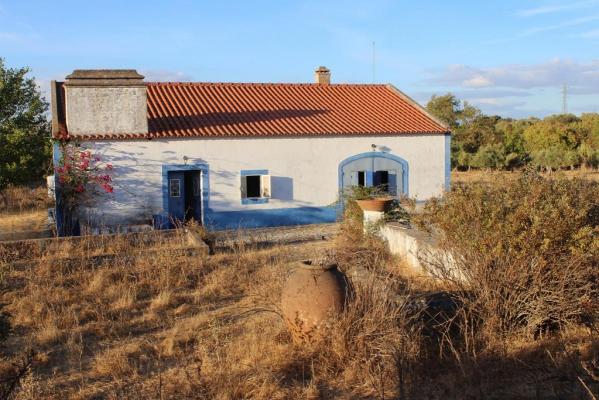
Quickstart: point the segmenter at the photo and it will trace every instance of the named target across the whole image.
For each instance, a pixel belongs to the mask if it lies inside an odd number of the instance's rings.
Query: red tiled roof
[[[93,135],[96,138],[161,137],[238,137],[261,136],[377,135],[420,133],[448,133],[448,128],[430,116],[422,107],[390,85],[350,84],[272,84],[250,83],[147,83],[148,124],[149,135]]]

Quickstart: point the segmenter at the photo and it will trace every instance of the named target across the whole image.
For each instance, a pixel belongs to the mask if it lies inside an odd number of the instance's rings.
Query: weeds
[[[21,212],[29,210],[35,210],[47,208],[51,206],[52,202],[48,194],[48,190],[45,186],[40,186],[32,188],[25,186],[8,186],[0,192],[0,212]]]
[[[466,398],[584,398],[597,391],[599,356],[596,326],[596,253],[595,187],[525,177],[515,186],[458,188],[441,202],[431,203],[419,221],[430,230],[445,231],[444,247],[453,252],[461,274],[448,273],[449,264],[432,265],[440,280],[430,287],[446,289],[446,293],[431,293],[423,286],[414,287],[408,277],[399,276],[401,260],[394,259],[378,236],[363,233],[360,210],[349,204],[335,240],[262,248],[241,237],[224,251],[200,256],[171,251],[189,239],[184,230],[165,236],[94,237],[62,242],[60,246],[0,248],[3,265],[0,300],[11,327],[2,348],[1,370],[14,377],[25,349],[32,345],[35,355],[12,391],[13,398],[214,398],[219,399],[356,398],[397,399]],[[340,268],[351,278],[354,294],[342,315],[330,321],[328,335],[303,347],[294,345],[277,310],[282,286],[293,262],[318,257],[332,250]],[[440,298],[452,303],[448,309],[432,305]],[[186,227],[204,237],[199,227]]]
[[[416,219],[420,226],[440,233],[442,247],[451,255],[451,261],[423,258],[426,268],[444,283],[448,289],[455,292],[464,306],[461,310],[462,344],[473,357],[482,351],[493,349],[499,344],[518,338],[530,340],[573,325],[582,324],[593,327],[598,316],[599,215],[599,183],[575,179],[545,178],[527,171],[516,179],[500,179],[492,184],[474,184],[457,187],[441,200],[433,200],[426,205],[424,214]]]

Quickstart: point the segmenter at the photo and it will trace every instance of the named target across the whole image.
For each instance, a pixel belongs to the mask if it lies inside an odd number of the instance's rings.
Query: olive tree
[[[5,66],[4,60],[0,57],[0,190],[10,184],[23,184],[41,180],[49,168],[51,156],[50,124],[46,114],[49,105],[42,96],[33,77],[28,76],[29,68],[9,68]]]

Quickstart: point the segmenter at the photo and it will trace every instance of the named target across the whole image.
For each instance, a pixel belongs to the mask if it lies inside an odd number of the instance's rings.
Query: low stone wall
[[[338,230],[338,226],[335,222],[328,224],[319,224],[281,227],[263,228],[217,231],[211,232],[212,240],[211,246],[216,250],[222,251],[236,247],[240,244],[252,246],[262,246],[283,245],[300,243],[312,241],[328,240],[334,237]]]
[[[391,222],[383,225],[380,229],[380,235],[388,244],[391,253],[397,255],[405,260],[407,266],[414,275],[431,277],[431,275],[423,265],[442,262],[449,263],[453,262],[450,256],[438,247],[438,241],[430,235],[422,231],[396,223]]]

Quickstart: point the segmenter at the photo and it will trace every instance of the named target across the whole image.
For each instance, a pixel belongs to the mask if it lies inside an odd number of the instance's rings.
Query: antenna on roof
[[[375,41],[373,41],[372,44],[372,83],[375,83],[376,81],[376,54]]]

